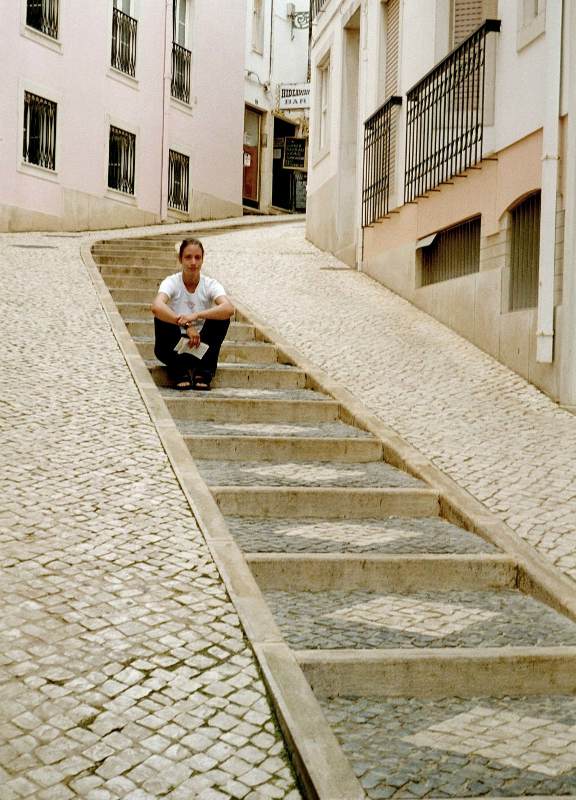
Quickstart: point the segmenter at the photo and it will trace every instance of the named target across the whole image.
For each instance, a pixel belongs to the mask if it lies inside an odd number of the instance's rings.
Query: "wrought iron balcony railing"
[[[56,167],[56,135],[57,103],[26,91],[24,97],[23,157],[23,161],[54,171]]]
[[[169,150],[169,176],[168,199],[168,206],[184,212],[188,212],[189,202],[189,157],[173,150]]]
[[[26,15],[26,24],[31,27],[55,39],[58,37],[59,0],[27,0]]]
[[[312,22],[317,15],[321,12],[326,4],[327,4],[328,0],[310,0],[310,22]]]
[[[136,138],[133,133],[111,126],[109,140],[108,187],[127,194],[133,195],[135,190],[135,156]]]
[[[191,51],[173,41],[172,56],[172,69],[171,92],[172,97],[186,103],[190,103],[190,91],[191,55]]]
[[[137,30],[137,20],[115,7],[113,8],[111,66],[131,76],[135,76],[136,52]]]
[[[486,20],[480,28],[450,53],[410,90],[406,94],[406,135],[405,202],[409,202],[436,186],[463,172],[482,159],[485,103],[487,34],[500,31],[500,20]]]
[[[396,148],[398,109],[402,102],[402,97],[392,96],[364,123],[364,147],[362,203],[362,224],[364,228],[388,213],[390,196],[396,164]]]

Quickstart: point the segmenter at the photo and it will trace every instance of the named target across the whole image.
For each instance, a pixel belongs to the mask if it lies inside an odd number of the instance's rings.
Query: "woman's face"
[[[195,273],[199,274],[203,261],[203,256],[202,249],[196,244],[188,244],[185,248],[180,258],[180,262],[184,270],[191,274]]]

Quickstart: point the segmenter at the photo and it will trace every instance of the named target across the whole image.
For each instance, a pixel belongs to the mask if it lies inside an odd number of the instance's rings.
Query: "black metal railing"
[[[172,54],[172,69],[171,92],[171,96],[187,104],[190,102],[190,85],[191,63],[191,51],[173,41]]]
[[[500,31],[500,20],[486,20],[481,27],[449,54],[406,94],[406,137],[405,202],[409,202],[482,160],[485,98],[486,50],[487,34]]]
[[[111,66],[131,76],[135,76],[137,31],[137,20],[115,7],[113,9],[112,32]]]
[[[169,175],[168,198],[168,206],[184,212],[188,212],[189,202],[189,157],[170,149],[169,154]]]
[[[541,200],[540,191],[528,197],[516,206],[511,212],[510,273],[510,310],[514,310],[535,307],[538,303],[538,285],[539,265]]]
[[[34,28],[51,37],[57,40],[58,34],[59,0],[27,0],[26,17],[26,24],[30,27]]]
[[[57,104],[54,102],[26,91],[24,95],[23,153],[23,160],[28,163],[43,167],[50,170],[55,170],[56,162],[56,132]]]
[[[310,24],[314,19],[323,9],[326,4],[327,4],[328,0],[310,0]]]
[[[134,194],[135,188],[135,135],[131,133],[110,125],[108,179],[108,187],[127,194]]]
[[[390,194],[396,169],[396,148],[398,109],[402,102],[402,97],[392,96],[373,114],[364,123],[363,179],[362,198],[362,226],[365,227],[388,214]]]

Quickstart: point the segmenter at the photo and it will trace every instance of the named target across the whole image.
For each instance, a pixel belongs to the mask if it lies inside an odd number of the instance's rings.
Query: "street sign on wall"
[[[302,83],[300,84],[282,84],[279,88],[279,98],[278,109],[306,109],[310,107],[310,83]]]

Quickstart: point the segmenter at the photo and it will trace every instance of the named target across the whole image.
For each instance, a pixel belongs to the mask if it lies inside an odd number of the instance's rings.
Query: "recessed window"
[[[26,25],[37,30],[54,39],[58,39],[58,28],[59,4],[58,0],[27,0],[26,15]]]
[[[252,36],[252,49],[256,52],[261,53],[263,52],[264,30],[264,15],[263,0],[253,0]]]
[[[531,195],[516,206],[511,212],[510,288],[510,311],[538,306],[538,283],[540,240],[540,214],[541,198],[539,192]]]
[[[127,194],[134,195],[135,188],[135,135],[119,128],[110,126],[109,149],[108,178],[108,187]]]
[[[168,203],[169,207],[180,211],[187,212],[189,205],[189,157],[176,151],[169,150],[169,180]]]
[[[111,66],[128,75],[135,77],[137,32],[137,20],[130,16],[131,5],[129,0],[114,0],[112,24]]]
[[[47,99],[26,91],[24,95],[23,153],[24,162],[42,167],[54,171],[56,166],[56,134],[57,104]]]
[[[319,100],[318,119],[319,119],[317,144],[319,153],[323,151],[328,147],[329,137],[330,90],[330,59],[329,57],[318,67],[317,74],[319,91],[318,92]]]
[[[425,246],[421,246],[421,285],[424,286],[468,275],[479,271],[481,217],[476,217],[442,231],[424,240]]]
[[[187,104],[190,103],[191,68],[191,52],[187,45],[191,40],[191,5],[190,0],[173,0],[173,31],[172,64],[171,96]]]

